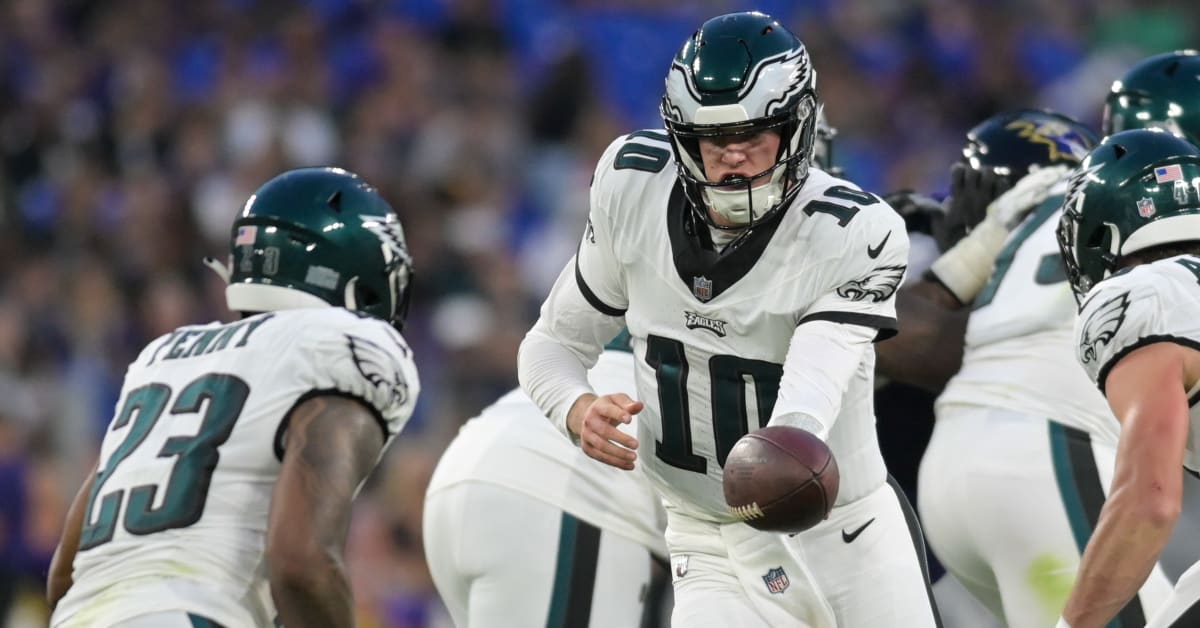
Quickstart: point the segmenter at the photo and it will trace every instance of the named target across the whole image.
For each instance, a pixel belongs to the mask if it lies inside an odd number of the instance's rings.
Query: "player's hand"
[[[917,232],[933,235],[934,223],[944,222],[945,212],[941,202],[929,196],[917,193],[909,189],[900,189],[885,195],[884,200],[898,213],[904,218],[906,225],[906,230],[910,232]]]
[[[606,464],[626,470],[633,470],[636,458],[636,449],[638,445],[636,438],[619,430],[618,425],[631,423],[633,415],[641,411],[645,405],[622,393],[617,393],[595,397],[587,406],[580,419],[574,420],[568,419],[568,428],[579,437],[581,447],[588,456]]]
[[[989,204],[1010,188],[1007,177],[995,173],[989,170],[985,171],[974,169],[963,163],[955,163],[951,169],[951,179],[950,194],[947,201],[945,219],[935,226],[934,236],[938,243],[940,250],[946,251],[987,216]]]
[[[1010,230],[1016,227],[1028,213],[1044,201],[1053,186],[1069,173],[1071,169],[1063,165],[1035,169],[1031,166],[1031,172],[1021,179],[1009,190],[1002,194],[988,205],[988,220],[995,220]]]

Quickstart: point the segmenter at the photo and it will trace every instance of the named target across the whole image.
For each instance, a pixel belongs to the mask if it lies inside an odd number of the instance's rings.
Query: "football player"
[[[413,267],[396,214],[374,188],[355,175],[332,167],[287,171],[262,185],[232,224],[230,267],[208,260],[226,279],[228,308],[243,315],[239,321],[181,327],[149,343],[128,369],[116,411],[104,438],[98,463],[73,503],[49,574],[48,593],[54,627],[127,627],[268,626],[280,621],[288,627],[354,625],[352,597],[342,557],[351,503],[361,483],[411,416],[420,387],[411,352],[399,331],[406,313]]]
[[[640,471],[628,472],[595,462],[558,433],[520,389],[508,393],[465,424],[440,459],[427,491],[424,513],[425,554],[437,589],[457,626],[532,626],[567,627],[648,626],[660,611],[656,593],[666,586],[665,516],[659,498]],[[625,333],[613,341],[587,376],[594,390],[609,394],[633,389],[633,357]]]
[[[938,617],[928,591],[920,533],[905,499],[888,480],[875,435],[872,404],[874,341],[895,333],[894,293],[905,274],[908,246],[903,219],[878,197],[810,165],[819,106],[813,69],[803,44],[777,21],[761,13],[733,13],[708,20],[680,49],[668,73],[662,107],[666,131],[638,131],[617,139],[599,160],[591,190],[591,211],[576,257],[565,267],[519,351],[519,373],[523,388],[559,429],[593,458],[628,471],[639,465],[665,500],[675,599],[672,624],[692,626],[934,626]],[[732,515],[722,494],[722,465],[732,445],[749,430],[770,424],[803,427],[826,441],[838,459],[841,489],[830,519],[796,538],[756,531]],[[636,357],[636,391],[597,395],[585,377],[603,344],[627,323]],[[640,413],[637,438],[617,429]]]
[[[1100,511],[1058,626],[1078,628],[1102,627],[1121,615],[1146,580],[1155,573],[1158,556],[1167,543],[1182,507],[1182,467],[1195,475],[1200,469],[1200,449],[1195,436],[1200,416],[1193,407],[1200,384],[1200,198],[1200,148],[1160,129],[1123,131],[1110,136],[1088,156],[1070,182],[1057,235],[1072,288],[1082,303],[1076,326],[1076,357],[1107,400],[1121,427],[1109,497]],[[1200,562],[1181,575],[1173,595],[1147,625],[1156,627],[1200,625]]]
[[[990,239],[995,264],[962,256],[934,266],[933,277],[898,295],[898,306],[907,323],[905,334],[880,348],[880,363],[885,373],[938,388],[961,367],[940,398],[934,437],[922,465],[918,500],[928,540],[942,562],[1010,626],[1046,625],[1061,607],[1112,478],[1118,427],[1104,401],[1070,363],[1065,363],[1075,312],[1051,230],[1056,226],[1066,182],[1059,180],[1046,201],[1034,208],[1008,239]],[[1190,51],[1154,56],[1137,65],[1113,85],[1105,110],[1104,133],[1111,133],[1116,126],[1147,125],[1194,133],[1200,128],[1195,115],[1200,58]],[[1076,163],[1063,149],[1088,132],[1072,125],[1031,134],[1026,123],[1010,128],[980,125],[966,150],[967,162],[1019,172],[1013,165],[1030,164]],[[1157,566],[1141,591],[1120,614],[1126,625],[1139,625],[1162,603],[1170,584]],[[995,204],[992,210],[1020,214],[1036,196]],[[1012,489],[1012,477],[1032,478],[1019,492]],[[1032,177],[1020,186],[1036,192]]]

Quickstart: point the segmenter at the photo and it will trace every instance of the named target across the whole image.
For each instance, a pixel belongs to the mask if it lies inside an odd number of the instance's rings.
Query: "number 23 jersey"
[[[385,322],[332,307],[273,312],[233,322],[182,327],[151,342],[128,368],[116,413],[105,434],[73,570],[74,584],[56,608],[52,626],[106,625],[148,612],[180,610],[193,612],[228,626],[270,625],[275,615],[267,584],[264,545],[272,493],[284,452],[285,416],[307,397],[318,394],[343,395],[361,400],[376,416],[385,448],[411,416],[419,389],[415,365],[404,339]]]
[[[875,433],[872,402],[874,353],[868,346],[848,382],[836,384],[832,399],[813,400],[817,381],[827,377],[818,367],[792,373],[795,364],[819,364],[821,355],[789,360],[790,343],[798,328],[823,321],[868,327],[883,338],[895,332],[894,294],[906,271],[908,243],[903,221],[884,201],[816,168],[789,207],[717,253],[703,242],[711,238],[709,226],[695,218],[670,163],[665,133],[642,130],[613,142],[599,162],[591,192],[591,212],[576,261],[575,280],[586,301],[605,315],[625,317],[638,359],[635,369],[638,398],[646,404],[640,416],[638,463],[674,507],[702,519],[732,521],[722,495],[722,467],[732,446],[743,434],[766,425],[773,416],[796,413],[811,416],[832,429],[826,439],[838,460],[842,481],[839,503],[849,501],[884,483],[886,476]]]

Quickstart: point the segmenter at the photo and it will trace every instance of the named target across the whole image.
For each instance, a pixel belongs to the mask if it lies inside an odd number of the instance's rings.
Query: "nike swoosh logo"
[[[872,518],[854,531],[848,534],[844,529],[842,532],[842,538],[845,543],[852,543],[876,518]]]
[[[883,249],[890,237],[892,231],[889,231],[881,242],[875,247],[868,246],[867,253],[870,258],[873,259],[877,258]]]

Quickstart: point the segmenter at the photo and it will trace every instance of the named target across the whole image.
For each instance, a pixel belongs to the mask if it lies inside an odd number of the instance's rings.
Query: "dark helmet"
[[[661,112],[675,152],[679,176],[693,208],[708,224],[716,226],[707,213],[708,207],[738,228],[762,222],[790,202],[806,180],[813,155],[818,111],[814,71],[804,44],[774,18],[756,11],[722,15],[708,20],[682,45],[668,72]],[[710,183],[705,173],[699,147],[700,140],[749,134],[769,130],[778,131],[781,141],[774,165],[767,170],[742,180]],[[751,188],[752,181],[761,176],[770,176],[769,183]]]
[[[305,168],[286,172],[265,183],[250,197],[232,228],[231,261],[226,292],[228,306],[232,311],[261,312],[304,307],[339,306],[373,316],[402,327],[407,310],[412,276],[412,263],[398,217],[376,189],[355,174],[336,168]]]
[[[990,170],[997,174],[1009,177],[1009,183],[1013,184],[1027,174],[1032,166],[1046,166],[1065,165],[1075,168],[1098,140],[1094,132],[1085,125],[1065,115],[1047,110],[1019,109],[997,114],[983,121],[967,132],[967,142],[962,151],[964,163],[977,170]]]
[[[1114,83],[1106,99],[1102,130],[1107,135],[1125,130],[1145,128],[1160,128],[1196,144],[1200,144],[1200,53],[1194,50],[1184,50],[1152,56],[1140,62]]]
[[[1057,233],[1069,280],[1079,301],[1096,283],[1116,272],[1121,257],[1155,246],[1186,241],[1200,241],[1200,148],[1160,129],[1145,129],[1120,132],[1108,137],[1088,155],[1071,179]]]

